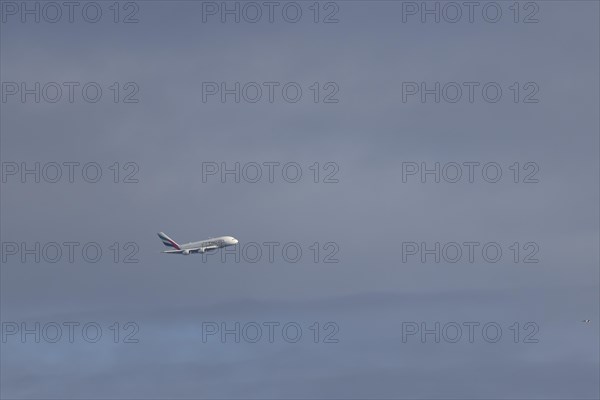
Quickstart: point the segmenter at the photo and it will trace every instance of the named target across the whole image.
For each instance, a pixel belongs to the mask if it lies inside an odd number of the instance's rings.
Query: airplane
[[[231,236],[223,236],[200,241],[183,244],[180,245],[173,240],[164,233],[159,231],[158,235],[164,245],[173,249],[174,250],[168,250],[162,251],[162,253],[188,255],[195,253],[203,253],[207,251],[224,247],[238,244],[238,240]]]

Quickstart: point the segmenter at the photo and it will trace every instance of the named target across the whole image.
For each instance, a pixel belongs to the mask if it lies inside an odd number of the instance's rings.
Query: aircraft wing
[[[200,247],[196,249],[193,249],[193,251],[196,251],[202,253],[209,250],[218,249],[219,247],[215,245],[209,245],[211,246]]]
[[[168,252],[182,252],[186,251],[190,253],[203,253],[209,250],[217,249],[220,247],[215,245],[209,245],[211,246],[197,247],[187,248],[180,250],[174,251],[168,250]]]
[[[187,248],[176,250],[166,250],[161,253],[165,253],[176,254],[181,254],[188,255],[192,253],[203,253],[209,250],[217,249],[220,248],[216,245],[209,245],[211,246],[199,247],[191,248]]]

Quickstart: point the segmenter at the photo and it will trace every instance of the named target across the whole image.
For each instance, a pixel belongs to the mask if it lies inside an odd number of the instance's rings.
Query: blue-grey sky
[[[60,18],[45,2],[1,2],[0,75],[2,83],[0,158],[2,162],[0,305],[3,337],[0,355],[0,395],[4,398],[564,398],[596,399],[600,396],[599,291],[599,46],[599,4],[591,1],[492,2],[474,4],[472,23],[464,3],[379,1],[272,2],[273,22],[265,2],[138,1],[118,3],[118,15],[112,2],[81,2],[73,8],[73,22],[65,5]],[[229,234],[240,240],[240,261],[218,254],[185,257],[164,255],[158,230],[182,242]],[[259,183],[202,175],[207,163],[245,166],[270,162],[297,163],[303,172],[299,183],[287,182],[276,167],[274,182],[266,180],[267,166]],[[406,253],[410,242],[432,248],[450,243],[479,242],[473,263],[464,252],[456,263]],[[12,242],[32,249],[36,244],[80,242],[70,263],[64,251],[56,263],[11,251]],[[402,174],[407,165],[462,165],[463,177],[458,183]],[[234,329],[236,323],[262,325],[263,335],[257,343],[218,334],[202,337],[209,325]],[[9,173],[10,167],[33,167],[63,164],[63,176],[57,184]],[[70,184],[64,162],[98,163],[103,175],[98,183],[85,182],[78,166]],[[434,334],[404,336],[411,323],[435,330],[436,322],[447,328],[438,344]],[[213,82],[231,89],[240,81],[240,101],[205,92]],[[280,242],[271,263],[265,246],[257,263],[249,243]],[[432,88],[440,81],[440,100],[405,93],[410,86]],[[103,252],[98,263],[87,262],[81,255],[82,245],[96,242]],[[81,326],[95,322],[104,332],[95,344],[82,339]],[[480,250],[485,243],[496,243],[503,252],[497,263],[484,260]],[[493,184],[481,177],[482,164],[500,165],[502,178]],[[302,328],[302,338],[290,344],[280,331],[289,322]],[[96,103],[84,100],[81,88],[91,82],[103,90]],[[299,262],[289,262],[280,251],[289,242],[303,250]],[[498,102],[485,101],[481,89],[489,83],[503,90]],[[281,88],[291,83],[303,91],[298,102],[286,101]],[[503,333],[496,343],[480,332],[485,323],[501,327]],[[54,322],[62,327],[62,337],[53,344],[48,339]],[[463,336],[454,344],[447,337],[457,323]],[[472,183],[465,176],[468,162],[478,162]],[[40,323],[40,344],[32,333],[21,337],[21,327],[34,331]],[[454,85],[463,88],[462,98],[452,103]],[[65,323],[77,323],[72,344]],[[277,323],[272,344],[265,323]],[[75,82],[73,103],[68,100],[68,82]],[[253,82],[263,89],[261,99],[254,99]],[[259,22],[251,23],[256,6],[263,12]],[[62,87],[62,98],[52,103],[55,87]],[[122,262],[132,248],[137,263]],[[474,101],[468,101],[468,81],[474,85]],[[447,20],[455,17],[456,4],[463,14],[455,24]],[[135,343],[123,343],[136,326]],[[440,21],[430,14],[420,12],[438,8]],[[274,88],[273,102],[268,101],[268,81]],[[337,183],[322,182],[333,170]],[[240,11],[240,21],[221,11]],[[471,344],[468,323],[477,323]],[[115,162],[120,172],[117,183],[112,182]],[[130,171],[138,183],[122,182]],[[337,263],[323,262],[332,250]],[[318,183],[313,182],[315,162],[319,171]],[[115,263],[113,242],[120,248]],[[114,322],[120,335],[114,344]],[[537,263],[522,262],[530,255]]]

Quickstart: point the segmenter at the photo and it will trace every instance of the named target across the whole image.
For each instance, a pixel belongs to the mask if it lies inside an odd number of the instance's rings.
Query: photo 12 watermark
[[[401,164],[402,183],[449,183],[453,184],[458,183],[496,183],[501,182],[533,184],[541,182],[538,175],[540,168],[539,164],[533,161],[520,162],[516,161],[511,164],[503,164],[493,161],[463,161],[435,162],[424,162],[406,161]]]
[[[470,264],[479,263],[495,264],[503,260],[517,264],[521,263],[530,264],[536,264],[540,262],[539,258],[540,246],[535,242],[531,241],[523,243],[517,242],[512,242],[508,244],[503,244],[493,241],[486,242],[472,241],[427,242],[403,241],[401,244],[401,257],[402,263],[448,263],[452,264],[461,263],[466,263]]]
[[[429,81],[402,81],[401,95],[402,103],[453,103],[471,104],[478,103],[496,104],[502,101],[526,104],[535,104],[540,102],[539,94],[540,90],[539,84],[534,81],[502,83],[491,81],[484,82],[480,81],[449,82]]]
[[[289,1],[282,2],[275,1],[201,1],[201,17],[202,23],[217,22],[224,24],[255,24],[260,23],[275,24],[279,23],[294,24],[307,21],[317,24],[336,24],[340,22],[340,2],[324,1],[299,2]]]
[[[86,103],[90,104],[103,103],[135,104],[140,102],[139,93],[141,88],[135,81],[102,83],[91,81],[84,82],[80,81],[45,82],[35,81],[30,82],[22,81],[1,81],[1,92],[0,96],[2,103],[52,104],[57,103],[63,104]]]
[[[90,242],[68,241],[58,242],[54,241],[48,242],[29,242],[1,241],[0,246],[1,253],[0,256],[2,263],[9,263],[34,264],[47,263],[54,264],[61,263],[74,264],[76,263],[95,264],[101,261],[111,262],[117,264],[121,263],[128,264],[132,264],[139,263],[138,255],[140,247],[136,242],[131,241],[122,243],[116,242],[109,244],[103,244],[91,241]]]
[[[201,259],[203,263],[212,263],[216,261],[223,263],[273,264],[296,264],[300,262],[310,262],[314,264],[336,264],[340,262],[339,256],[340,250],[340,245],[335,242],[319,242],[305,243],[293,242],[265,241],[263,242],[241,242],[234,246],[222,247],[218,249],[208,250],[201,254]]]
[[[338,174],[340,170],[339,164],[333,161],[329,161],[308,163],[304,163],[293,161],[263,161],[237,162],[226,162],[206,161],[201,164],[202,172],[201,170],[202,183],[216,182],[224,184],[227,183],[248,183],[252,184],[259,183],[291,183],[306,182],[331,184],[340,182]]]
[[[0,166],[1,183],[37,184],[78,183],[93,184],[103,182],[130,184],[136,184],[140,181],[138,175],[140,168],[138,163],[131,161],[120,162],[116,161],[111,164],[101,163],[93,161],[3,161]]]
[[[252,241],[248,242],[241,242],[233,246],[223,247],[206,251],[201,253],[201,263],[213,263],[217,261],[221,263],[279,264],[283,263],[288,264],[296,264],[300,262],[307,262],[315,264],[335,264],[340,263],[340,245],[334,241],[322,242],[303,243],[292,241],[285,242],[275,241],[267,241],[259,242]]]
[[[140,10],[139,2],[127,1],[103,1],[97,2],[89,1],[0,1],[1,20],[3,24],[19,23],[26,24],[51,24],[62,23],[73,24],[77,23],[94,24],[104,21],[109,21],[115,24],[135,24],[139,22]]]
[[[493,321],[481,322],[473,321],[455,322],[457,321],[442,322],[438,321],[422,322],[408,321],[410,322],[402,322],[401,335],[401,343],[467,343],[471,344],[478,343],[497,343],[503,341],[515,343],[538,343],[539,325],[534,322],[514,322],[509,325]]]
[[[438,24],[442,23],[453,24],[459,23],[474,24],[496,24],[502,21],[509,21],[515,24],[539,24],[540,3],[531,1],[427,1],[401,1],[401,17],[402,23],[409,24],[413,23],[430,24]]]
[[[202,323],[202,343],[256,343],[277,344],[282,343],[293,344],[301,342],[320,344],[335,344],[340,342],[338,336],[340,329],[336,322],[313,322],[309,324],[295,321],[234,321],[220,322],[208,321]]]
[[[138,335],[140,329],[138,323],[129,321],[124,323],[116,322],[109,325],[94,321],[63,321],[59,322],[55,321],[43,322],[38,321],[26,322],[7,321],[1,323],[1,343],[68,343],[72,344],[77,343],[97,343],[101,342],[124,343],[128,344],[140,342]]]
[[[202,82],[202,103],[253,103],[271,104],[275,103],[292,104],[301,102],[308,103],[336,104],[340,102],[339,94],[340,90],[339,84],[334,81],[302,83],[290,81],[284,82],[277,81],[247,82],[231,81],[211,82]]]

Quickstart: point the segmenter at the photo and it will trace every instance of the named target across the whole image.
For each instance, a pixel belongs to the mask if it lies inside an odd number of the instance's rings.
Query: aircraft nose
[[[239,242],[237,239],[233,238],[233,244],[238,244]]]

